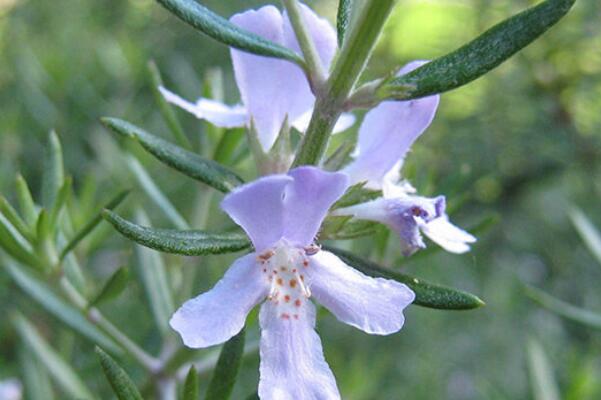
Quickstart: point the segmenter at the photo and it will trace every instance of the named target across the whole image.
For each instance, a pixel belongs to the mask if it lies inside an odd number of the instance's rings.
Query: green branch
[[[294,162],[292,166],[309,165],[315,165],[319,163],[325,152],[331,134],[337,120],[342,112],[346,101],[351,91],[365,67],[386,20],[395,3],[395,0],[368,0],[362,10],[357,24],[353,26],[348,36],[345,40],[340,54],[335,63],[330,77],[327,82],[323,95],[318,94],[313,115]]]

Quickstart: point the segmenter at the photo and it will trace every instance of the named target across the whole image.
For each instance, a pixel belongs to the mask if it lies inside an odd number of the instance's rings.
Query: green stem
[[[314,92],[320,90],[326,78],[326,76],[323,65],[316,48],[313,40],[303,20],[303,17],[297,0],[282,0],[289,17],[300,47],[306,62],[310,83]]]
[[[335,124],[342,111],[339,105],[325,99],[317,98],[314,110],[309,126],[300,146],[299,150],[293,163],[292,167],[297,167],[303,165],[317,165],[320,161],[327,147],[330,135],[333,130]]]
[[[351,91],[365,67],[386,20],[395,3],[395,0],[367,0],[361,11],[357,24],[353,26],[349,35],[345,40],[340,54],[334,65],[331,75],[326,84],[325,94],[317,97],[314,113],[295,160],[293,166],[318,164],[326,150],[330,135],[336,122],[342,111]]]
[[[65,294],[75,306],[79,308],[81,312],[85,314],[89,321],[96,325],[117,343],[133,358],[148,371],[155,372],[159,366],[159,362],[132,341],[123,333],[109,321],[108,321],[98,309],[94,307],[88,307],[88,302],[69,281],[64,275],[60,280],[60,287]]]

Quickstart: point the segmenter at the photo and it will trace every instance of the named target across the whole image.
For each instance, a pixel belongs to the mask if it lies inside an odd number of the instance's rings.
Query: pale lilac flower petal
[[[352,183],[367,181],[369,187],[380,188],[383,177],[396,165],[398,161],[403,159],[413,143],[430,124],[435,114],[439,101],[439,96],[435,95],[415,100],[403,101],[385,101],[367,113],[359,131],[356,159],[343,170],[351,176]],[[419,66],[419,62],[414,62],[404,68],[403,72]]]
[[[474,236],[452,224],[445,215],[421,225],[422,232],[432,240],[446,250],[450,252],[459,254],[464,253],[470,250],[469,243],[473,243],[477,240]]]
[[[344,131],[351,127],[355,123],[356,119],[352,113],[343,113],[339,118],[335,125],[333,129],[333,134],[339,133]],[[311,109],[300,116],[296,120],[292,121],[292,126],[301,133],[305,133],[309,125],[312,116],[313,110]]]
[[[286,188],[294,179],[286,175],[271,175],[254,181],[237,188],[226,196],[221,203],[222,209],[239,225],[243,228],[250,238],[257,252],[264,250],[275,243],[282,237],[284,230],[284,203],[283,199]]]
[[[347,265],[335,255],[326,251],[321,251],[310,258],[310,265],[307,270],[312,294],[318,302],[326,307],[341,321],[371,334],[386,335],[399,331],[404,323],[403,311],[415,298],[413,291],[403,284],[393,280],[369,277]]]
[[[348,177],[343,173],[327,172],[315,167],[300,167],[292,170],[288,174],[295,180],[286,189],[284,204],[284,237],[290,242],[303,247],[313,242],[321,224],[331,206],[345,191],[348,186]]]
[[[245,108],[240,105],[231,106],[211,99],[199,98],[196,103],[192,103],[184,99],[163,87],[159,87],[160,92],[167,101],[195,115],[197,118],[206,120],[216,126],[225,128],[244,127],[248,122],[248,114]]]
[[[260,313],[261,338],[260,347],[260,377],[258,395],[263,400],[336,400],[340,399],[335,379],[324,357],[320,339],[314,329],[315,325],[315,306],[308,300],[299,310],[298,318],[282,318],[277,305],[269,301],[262,305]]]
[[[170,326],[180,334],[185,345],[192,348],[202,348],[222,343],[234,336],[243,328],[247,315],[252,308],[265,298],[268,292],[269,285],[256,263],[256,255],[252,253],[236,260],[217,284],[210,290],[193,299],[186,301],[176,312],[170,320]]]
[[[272,147],[276,140],[286,116],[292,121],[312,107],[314,99],[305,76],[301,69],[296,65],[288,61],[249,54],[239,50],[231,49],[231,54],[236,81],[241,95],[242,101],[251,117],[263,149],[267,151]],[[278,9],[272,6],[265,6],[257,10],[252,10],[234,15],[231,19],[232,23],[274,42],[286,46],[284,34],[284,18]]]

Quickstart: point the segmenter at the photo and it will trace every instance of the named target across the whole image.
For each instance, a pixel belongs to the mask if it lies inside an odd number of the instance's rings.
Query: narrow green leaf
[[[378,223],[370,221],[353,219],[349,216],[331,216],[325,219],[319,238],[337,240],[350,239],[374,234],[381,225]],[[333,210],[371,201],[382,196],[382,192],[365,188],[366,181],[351,186],[346,192],[331,208]]]
[[[226,400],[230,398],[241,363],[244,351],[245,333],[244,329],[239,333],[224,344],[207,391],[206,400]]]
[[[15,228],[27,241],[32,242],[33,240],[32,233],[26,223],[8,201],[5,197],[0,195],[0,211],[5,217]]]
[[[22,374],[26,399],[31,400],[54,400],[54,394],[48,373],[32,354],[32,349],[22,343],[19,347],[18,356]]]
[[[50,223],[50,218],[45,209],[42,209],[39,214],[38,221],[36,227],[36,254],[43,260],[43,266],[46,271],[49,271],[56,268],[58,260],[54,240],[54,236],[52,230],[52,226]]]
[[[37,219],[37,210],[27,183],[23,177],[19,174],[16,179],[16,189],[19,206],[22,215],[29,226],[33,227]]]
[[[44,164],[44,169],[42,185],[42,204],[49,209],[53,204],[58,193],[64,182],[63,160],[62,149],[59,139],[55,131],[51,131],[48,139],[48,143],[45,149]]]
[[[245,132],[244,129],[229,129],[224,132],[219,141],[215,150],[213,158],[215,161],[221,164],[227,164],[231,165],[234,159],[236,151],[239,147],[245,136]]]
[[[452,310],[464,310],[478,308],[486,304],[475,295],[459,290],[427,282],[380,266],[370,261],[361,258],[347,251],[327,246],[323,248],[339,256],[346,263],[360,271],[368,275],[387,278],[395,280],[405,284],[413,290],[416,296],[414,304],[430,308]]]
[[[95,326],[90,323],[79,311],[56,295],[51,289],[39,280],[12,263],[6,263],[5,268],[19,287],[30,297],[49,313],[81,335],[92,342],[101,345],[113,353],[120,354],[121,350],[117,345]]]
[[[461,47],[453,52],[426,64],[405,75],[388,80],[378,89],[377,96],[380,100],[387,99],[405,100],[422,97],[451,90],[464,85],[476,79],[494,68],[536,39],[557,22],[570,10],[576,0],[547,0],[496,25],[474,40]]]
[[[217,254],[240,251],[250,247],[250,241],[245,235],[234,233],[213,233],[197,230],[183,230],[161,229],[143,226],[128,221],[116,214],[107,210],[103,213],[103,217],[109,222],[124,236],[142,245],[162,252],[194,256],[210,254]]]
[[[69,195],[71,194],[72,184],[72,177],[68,177],[64,179],[64,182],[57,194],[55,200],[50,209],[49,216],[49,223],[53,231],[57,230],[56,224],[58,220],[59,215],[68,199]]]
[[[577,307],[558,299],[546,293],[541,290],[531,286],[524,286],[525,294],[537,303],[547,309],[565,318],[592,328],[601,330],[601,314]]]
[[[146,194],[159,208],[170,221],[179,229],[188,229],[188,223],[154,181],[139,161],[138,159],[131,155],[127,155],[126,158],[127,165]]]
[[[569,212],[570,219],[591,253],[601,265],[601,234],[585,215],[579,208],[574,208]]]
[[[326,218],[323,222],[319,232],[319,238],[322,240],[326,240],[331,238],[335,236],[337,232],[341,230],[347,222],[351,221],[352,216],[331,216]]]
[[[186,378],[184,386],[183,395],[183,400],[199,400],[199,383],[197,369],[193,366],[191,366]]]
[[[24,264],[37,268],[41,268],[43,264],[34,253],[31,245],[5,217],[1,212],[0,215],[0,247],[4,249],[8,254],[16,260]]]
[[[51,236],[51,230],[49,218],[47,211],[44,209],[42,209],[39,214],[37,223],[36,224],[36,233],[38,242],[42,242],[49,239]]]
[[[168,333],[170,329],[168,325],[168,321],[175,310],[172,294],[170,289],[169,282],[164,263],[160,254],[147,248],[140,246],[136,246],[136,252],[137,258],[136,269],[142,281],[147,296],[149,301],[155,322],[161,333],[164,335]],[[148,218],[141,210],[136,213],[136,220],[139,224],[150,225]]]
[[[304,62],[300,56],[289,49],[241,28],[233,24],[224,18],[214,13],[205,7],[192,0],[156,0],[168,10],[179,18],[193,27],[216,40],[229,46],[255,54],[270,57],[280,58],[288,60],[304,68]]]
[[[70,241],[66,244],[61,252],[59,259],[62,260],[86,237],[91,233],[102,220],[102,209],[86,224],[76,233]],[[111,210],[116,208],[126,198],[130,191],[125,191],[121,191],[106,204],[103,209]]]
[[[544,350],[538,341],[531,339],[527,342],[528,365],[534,400],[560,400],[561,398],[558,386],[555,380],[552,367]]]
[[[67,362],[53,349],[48,344],[39,334],[36,329],[26,318],[19,314],[13,315],[13,322],[21,337],[32,351],[32,353],[46,368],[53,379],[69,397],[79,399],[93,399],[94,397],[84,384],[82,380]]]
[[[347,207],[360,203],[368,202],[382,196],[382,192],[378,190],[374,190],[368,189],[364,187],[367,182],[363,182],[354,185],[349,188],[346,192],[332,207],[332,209],[335,209]]]
[[[355,220],[350,216],[333,216],[326,218],[319,233],[319,238],[323,240],[346,240],[374,234],[382,225],[375,222],[364,220]]]
[[[96,306],[101,303],[113,299],[122,293],[125,288],[126,288],[129,281],[129,269],[126,267],[120,267],[114,272],[105,284],[94,298],[90,301],[89,306],[90,307]]]
[[[351,141],[345,141],[331,154],[323,164],[323,169],[330,171],[337,171],[341,169],[351,158],[351,154],[355,148],[355,143]]]
[[[112,357],[111,357],[98,346],[94,349],[99,358],[103,371],[115,394],[119,400],[143,400],[142,396],[131,379],[127,374],[115,361]]]
[[[163,87],[163,83],[159,69],[154,61],[148,61],[148,70],[152,86],[152,90],[155,100],[159,106],[159,109],[164,120],[177,143],[182,147],[186,149],[191,149],[192,147],[172,107],[165,99],[160,92],[159,87]]]
[[[337,27],[338,47],[341,48],[343,44],[345,35],[348,27],[351,21],[352,10],[353,6],[353,0],[339,0],[338,10],[337,15]]]
[[[149,133],[134,125],[122,120],[113,118],[101,118],[102,122],[109,128],[118,134],[138,140],[143,147],[160,161],[173,168],[191,177],[217,189],[223,192],[227,192],[244,182],[235,173],[215,162],[204,158],[196,154],[186,150]]]

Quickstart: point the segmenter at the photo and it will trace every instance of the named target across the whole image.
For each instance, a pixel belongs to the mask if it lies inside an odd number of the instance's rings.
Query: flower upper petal
[[[159,87],[160,92],[167,101],[193,114],[200,119],[204,119],[219,127],[227,128],[242,127],[248,123],[248,114],[245,108],[241,105],[231,106],[211,99],[199,98],[196,103],[192,103],[184,99],[163,87]]]
[[[367,181],[369,187],[376,189],[381,188],[383,177],[396,165],[398,161],[403,159],[413,143],[430,124],[436,111],[439,101],[439,96],[435,95],[415,100],[403,101],[385,101],[367,113],[359,131],[358,144],[355,161],[343,170],[350,175],[352,183]],[[426,62],[413,62],[404,67],[400,72],[405,73]]]
[[[313,241],[318,230],[330,207],[345,191],[348,186],[348,178],[345,174],[339,173],[327,172],[315,167],[306,166],[293,169],[288,173],[294,180],[286,189],[284,202],[285,206],[284,217],[284,237],[292,243],[302,246],[308,245]]]
[[[259,318],[261,327],[259,397],[263,400],[338,400],[340,397],[334,377],[324,357],[320,339],[314,329],[315,325],[315,307],[310,301],[306,301],[299,311],[298,318],[282,318],[276,305],[269,301],[262,305]]]
[[[341,321],[371,334],[384,335],[394,333],[401,329],[404,323],[403,309],[413,302],[415,295],[406,285],[392,280],[369,277],[347,265],[335,255],[326,251],[321,251],[310,258],[310,265],[307,271],[310,281],[311,291],[316,300],[327,308]]]
[[[176,312],[170,320],[170,326],[180,334],[186,346],[194,348],[202,348],[218,344],[226,341],[238,333],[243,328],[248,312],[257,304],[266,297],[269,287],[256,264],[256,255],[252,253],[236,260],[223,277],[212,289],[191,300],[186,301]]]
[[[226,196],[221,203],[222,209],[239,225],[243,228],[250,238],[257,252],[264,250],[275,243],[282,237],[284,230],[284,204],[283,199],[286,188],[294,179],[286,175],[281,174],[268,176],[261,178],[237,188]]]
[[[236,81],[244,104],[253,121],[260,142],[264,150],[268,151],[274,144],[286,116],[292,121],[312,107],[314,100],[307,80],[300,67],[288,61],[250,54],[236,49],[231,49],[231,54]],[[276,43],[287,46],[284,30],[284,18],[278,9],[273,6],[265,6],[257,10],[251,10],[235,15],[230,19],[232,23]]]

